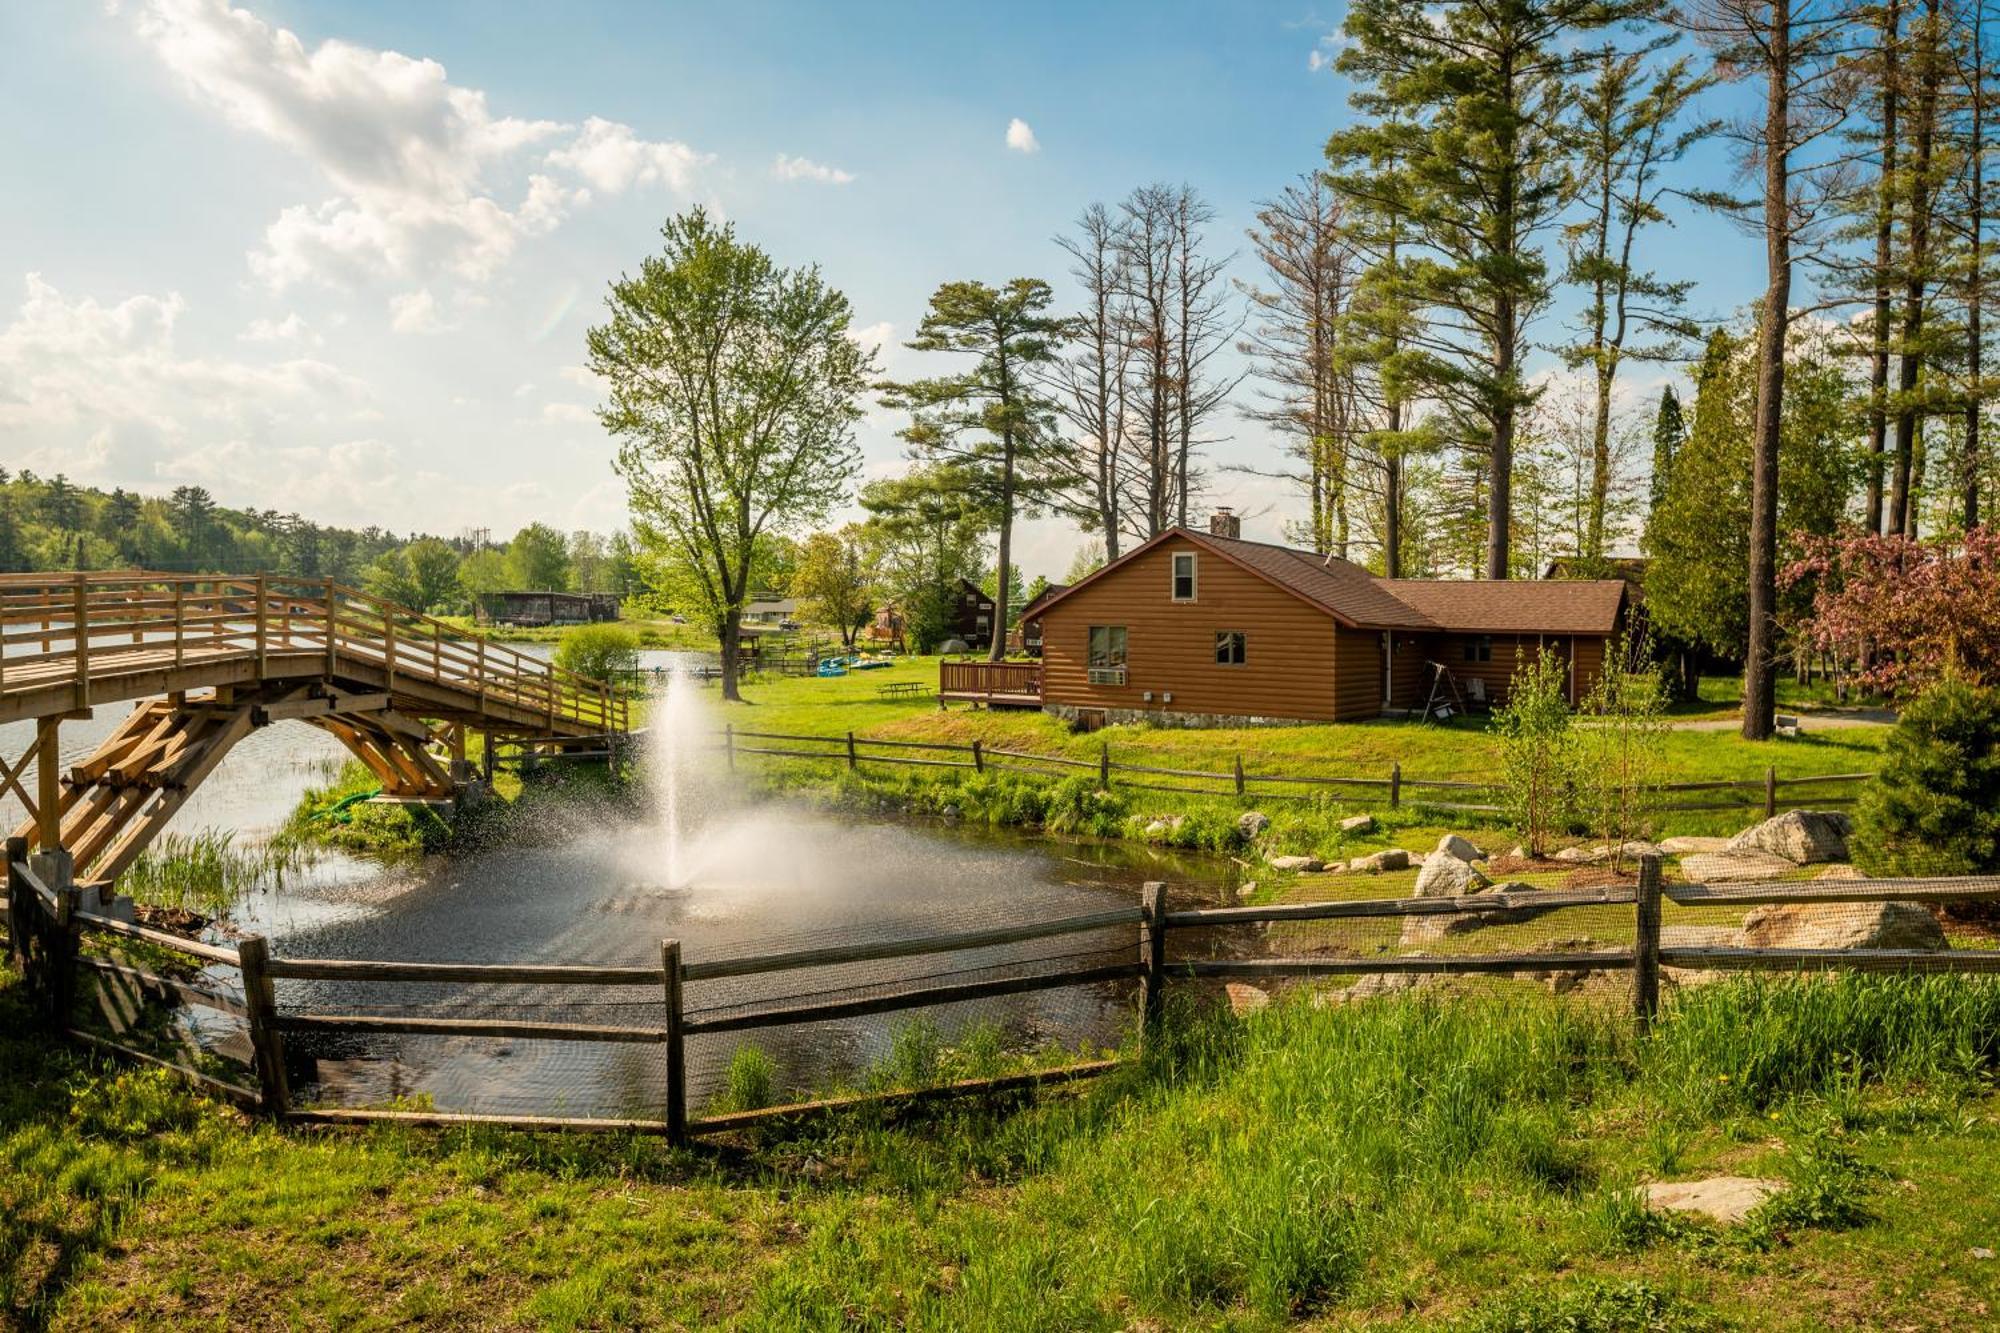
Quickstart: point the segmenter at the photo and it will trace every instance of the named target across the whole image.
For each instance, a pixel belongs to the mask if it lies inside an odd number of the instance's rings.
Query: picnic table
[[[878,696],[884,699],[922,697],[928,693],[926,685],[921,681],[912,680],[889,683],[877,687]]]

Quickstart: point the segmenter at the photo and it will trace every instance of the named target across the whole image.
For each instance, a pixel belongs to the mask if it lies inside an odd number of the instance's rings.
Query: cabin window
[[[1190,551],[1172,555],[1172,600],[1177,601],[1194,601],[1196,597],[1196,555]]]
[[[1483,663],[1492,661],[1492,636],[1471,636],[1464,640],[1464,660],[1468,662]]]
[[[1125,626],[1093,626],[1089,628],[1088,655],[1088,679],[1091,684],[1123,685],[1126,680],[1127,652],[1127,631]]]
[[[1239,666],[1245,664],[1246,656],[1246,639],[1244,633],[1239,631],[1217,631],[1215,638],[1215,662],[1219,665]]]

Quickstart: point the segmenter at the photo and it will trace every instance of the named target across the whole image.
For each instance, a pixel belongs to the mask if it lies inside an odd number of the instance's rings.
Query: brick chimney
[[[1209,531],[1212,536],[1231,539],[1240,539],[1241,522],[1239,516],[1235,515],[1229,507],[1219,506],[1212,514],[1209,521]]]

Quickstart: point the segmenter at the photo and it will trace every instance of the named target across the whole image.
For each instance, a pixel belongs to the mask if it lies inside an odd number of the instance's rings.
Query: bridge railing
[[[624,692],[338,582],[281,576],[103,572],[68,575],[0,575],[0,692],[70,683],[77,707],[88,707],[94,675],[153,666],[165,669],[225,660],[252,660],[261,679],[278,657],[293,671],[301,654],[324,657],[329,675],[343,658],[379,667],[390,690],[415,680],[473,691],[482,702],[605,733],[627,729],[627,707]]]

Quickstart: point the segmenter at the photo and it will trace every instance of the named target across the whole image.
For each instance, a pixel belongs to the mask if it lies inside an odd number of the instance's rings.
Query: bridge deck
[[[0,789],[14,792],[31,815],[17,835],[72,854],[75,866],[108,882],[124,869],[237,741],[258,727],[282,720],[299,720],[331,732],[376,773],[385,793],[403,799],[448,800],[472,774],[465,761],[467,728],[498,738],[565,747],[600,741],[610,753],[630,720],[623,692],[333,582],[255,576],[120,574],[0,575],[0,723],[35,720],[38,736],[17,761],[0,754]],[[96,705],[140,702],[90,758],[66,774],[58,772],[57,728]],[[24,781],[31,758],[37,774],[33,796]]]

